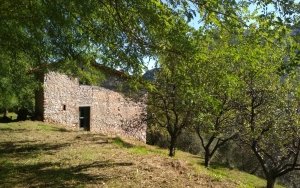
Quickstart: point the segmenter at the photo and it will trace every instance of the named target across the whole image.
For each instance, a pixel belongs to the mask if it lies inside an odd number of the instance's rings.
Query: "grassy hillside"
[[[43,124],[45,123],[27,121],[27,122],[4,124],[0,124],[0,187],[223,187],[264,187],[265,181],[257,177],[236,170],[232,170],[220,167],[208,169],[204,168],[201,164],[203,160],[197,156],[178,151],[175,158],[168,158],[166,150],[160,149],[137,142],[131,141],[125,141],[119,138],[111,138],[103,135],[86,132],[70,131],[58,126]]]

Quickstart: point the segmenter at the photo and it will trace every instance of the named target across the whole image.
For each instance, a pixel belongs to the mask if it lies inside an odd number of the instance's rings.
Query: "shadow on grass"
[[[64,128],[55,128],[54,131],[63,132],[71,132],[71,131]]]
[[[0,128],[0,134],[1,132],[12,133],[21,133],[28,132],[31,130],[25,129],[19,129],[5,128]]]
[[[215,161],[213,161],[212,163],[211,161],[210,168],[215,169],[225,169],[223,168],[230,169],[234,169],[229,165],[231,164],[226,163],[222,163]],[[203,164],[204,166],[204,163]]]
[[[191,158],[202,160],[204,158],[202,156],[198,155],[192,155]]]
[[[90,133],[86,134],[81,134],[76,136],[75,139],[75,140],[90,141],[94,142],[107,143],[111,142],[110,139],[111,138],[109,138],[105,135],[98,133],[100,134],[93,134]]]
[[[121,175],[115,174],[109,176],[103,173],[88,174],[87,171],[92,168],[101,169],[117,167],[128,166],[134,165],[131,163],[116,163],[108,161],[99,161],[88,164],[84,164],[76,166],[68,167],[61,167],[59,163],[53,163],[49,162],[45,163],[29,164],[23,164],[4,162],[0,163],[0,181],[3,187],[13,187],[17,186],[21,187],[25,186],[34,187],[72,187],[92,183],[96,184],[105,182],[109,180],[118,178]]]
[[[134,145],[127,142],[123,140],[119,137],[116,137],[112,139],[113,143],[119,146],[126,148],[131,148],[136,147]]]
[[[45,124],[37,124],[37,126],[36,126],[38,130],[42,131],[46,131],[61,132],[73,132],[70,130],[65,129],[67,128],[53,126]]]
[[[132,148],[136,146],[123,140],[122,138],[118,137],[114,137],[114,138],[106,136],[106,135],[98,133],[96,134],[87,133],[89,134],[85,134],[77,135],[75,138],[75,140],[88,141],[99,144],[107,144],[111,143],[121,147],[128,148]]]
[[[32,130],[27,129],[23,128],[19,128],[23,126],[22,124],[15,124],[11,122],[12,123],[7,123],[2,125],[8,126],[12,125],[13,128],[7,127],[1,127],[1,123],[0,126],[0,132],[7,132],[18,133],[22,133],[32,131]],[[49,125],[41,124],[37,124],[36,127],[37,130],[44,131],[62,132],[72,132],[71,130],[67,130],[66,128],[61,127],[57,127]]]
[[[48,143],[38,144],[34,143],[34,141],[13,141],[15,142],[9,141],[11,142],[1,142],[0,145],[0,157],[11,158],[21,158],[32,157],[42,153],[45,154],[50,154],[70,145],[69,143],[57,144],[46,144]]]

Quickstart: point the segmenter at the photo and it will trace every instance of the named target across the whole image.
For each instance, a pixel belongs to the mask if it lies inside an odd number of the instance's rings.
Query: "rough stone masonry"
[[[146,113],[146,105],[142,102],[136,102],[126,97],[121,93],[117,92],[101,87],[96,86],[80,85],[78,78],[72,78],[56,72],[50,72],[45,75],[44,80],[44,121],[48,122],[61,124],[73,129],[80,129],[80,114],[79,107],[90,107],[89,124],[89,129],[93,132],[97,132],[109,135],[117,135],[131,137],[146,142],[146,128],[147,126],[143,119]]]

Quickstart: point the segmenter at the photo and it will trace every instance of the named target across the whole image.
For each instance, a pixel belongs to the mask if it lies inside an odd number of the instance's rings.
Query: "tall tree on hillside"
[[[299,117],[298,95],[294,87],[296,86],[289,83],[292,78],[287,78],[282,82],[280,77],[269,72],[268,75],[273,77],[267,85],[260,80],[262,79],[268,80],[257,73],[251,72],[245,81],[246,85],[245,97],[243,101],[240,105],[242,119],[241,136],[242,141],[248,144],[251,148],[260,163],[267,180],[267,187],[273,187],[276,179],[277,178],[285,174],[294,170],[300,170],[298,160],[300,149],[300,142],[299,125],[298,121]]]
[[[185,95],[185,91],[181,84],[179,84],[177,79],[181,79],[172,71],[174,70],[169,70],[163,67],[158,74],[155,82],[155,89],[149,93],[148,104],[148,111],[153,122],[162,128],[167,131],[169,138],[169,156],[175,156],[175,151],[178,138],[184,129],[190,125],[194,108],[191,102]]]
[[[149,99],[148,101],[150,113],[154,121],[168,132],[170,144],[169,145],[169,156],[174,156],[175,154],[176,142],[183,129],[190,125],[194,109],[193,106],[193,101],[189,98],[190,93],[188,92],[190,85],[190,79],[189,75],[191,70],[189,64],[193,61],[195,49],[193,45],[192,46],[193,39],[190,35],[193,30],[186,24],[184,20],[179,17],[173,17],[168,28],[164,28],[167,32],[166,37],[162,42],[163,48],[159,53],[159,57],[161,65],[158,72],[156,73],[154,83],[152,83],[152,88],[149,93]]]
[[[267,180],[267,188],[273,187],[277,178],[289,172],[300,169],[298,160],[300,149],[300,126],[298,121],[299,117],[299,90],[295,80],[298,80],[299,76],[297,71],[287,72],[281,71],[282,65],[287,64],[293,59],[294,51],[286,51],[287,40],[277,40],[263,37],[261,32],[276,33],[272,28],[264,28],[264,30],[259,30],[253,27],[249,30],[245,36],[245,42],[238,46],[241,56],[237,62],[239,79],[241,83],[240,96],[236,103],[240,113],[240,117],[238,121],[240,125],[240,139],[249,146],[259,162]]]
[[[204,150],[205,167],[208,167],[212,158],[218,150],[221,147],[229,141],[236,138],[238,129],[235,124],[237,113],[237,111],[234,104],[236,99],[235,97],[239,91],[238,77],[234,74],[236,69],[233,58],[237,55],[232,49],[238,39],[237,35],[232,35],[227,30],[213,28],[215,29],[208,30],[198,39],[196,39],[198,44],[198,54],[197,59],[192,67],[193,72],[191,74],[192,79],[190,84],[193,86],[193,94],[192,99],[197,110],[194,113],[192,125],[200,140],[200,144]],[[204,40],[206,43],[202,44]]]

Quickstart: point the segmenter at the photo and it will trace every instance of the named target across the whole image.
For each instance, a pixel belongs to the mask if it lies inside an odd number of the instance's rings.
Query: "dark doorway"
[[[80,124],[80,128],[82,128],[87,131],[90,131],[90,107],[79,107],[80,117],[79,115]]]

